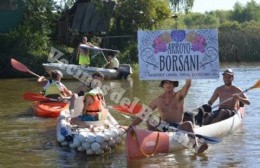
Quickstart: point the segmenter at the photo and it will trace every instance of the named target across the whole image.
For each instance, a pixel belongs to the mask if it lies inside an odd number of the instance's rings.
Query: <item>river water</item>
[[[32,102],[23,100],[22,96],[24,92],[37,92],[41,90],[36,84],[35,79],[0,79],[0,88],[1,92],[0,97],[0,167],[12,168],[15,167],[25,168],[32,167],[113,167],[131,167],[135,168],[140,167],[150,168],[165,167],[254,167],[260,167],[260,123],[260,89],[256,89],[250,90],[247,94],[251,101],[251,105],[246,107],[246,117],[241,128],[223,139],[221,143],[215,145],[211,145],[204,155],[198,156],[188,150],[184,150],[169,154],[158,155],[150,158],[128,162],[125,155],[125,150],[124,143],[110,152],[100,156],[87,156],[83,153],[59,145],[56,141],[56,119],[49,119],[36,117],[31,109]],[[123,96],[135,100],[140,99],[142,103],[148,103],[163,91],[159,86],[159,81],[140,81],[137,75],[133,75],[131,79],[127,80],[122,80],[104,81],[107,85],[118,88],[117,92],[121,92]],[[216,87],[223,84],[221,74],[219,79],[209,80],[193,80],[192,86],[186,98],[185,104],[186,110],[190,110],[207,102]],[[235,73],[235,77],[234,84],[240,87],[244,90],[254,85],[257,80],[260,79],[260,64],[249,64],[233,65],[230,64],[226,65],[221,65],[221,71],[227,68],[232,68]],[[131,120],[124,117],[112,109],[111,114],[123,125],[131,124]],[[70,89],[74,90],[81,84],[76,81],[65,81],[64,82]],[[115,98],[108,94],[106,97],[107,104],[112,105],[117,103]],[[185,81],[180,81],[181,87]]]

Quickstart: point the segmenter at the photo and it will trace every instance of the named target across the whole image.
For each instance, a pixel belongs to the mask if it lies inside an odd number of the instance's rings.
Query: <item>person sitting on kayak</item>
[[[96,87],[96,85],[97,85],[101,87],[102,85],[102,83],[104,79],[104,75],[100,72],[96,72],[92,74],[92,79],[87,79],[82,85],[78,87],[76,93],[74,93],[71,99],[71,103],[70,108],[72,109],[74,108],[75,100],[80,96],[84,96],[85,93]]]
[[[99,88],[95,88],[90,91],[86,93],[85,92],[84,99],[84,107],[82,113],[84,115],[79,116],[82,121],[97,121],[101,119],[102,109],[104,105],[104,99],[102,90]]]
[[[239,87],[233,85],[232,83],[234,79],[234,74],[232,70],[233,69],[227,69],[222,73],[223,77],[224,85],[220,86],[221,87],[216,88],[212,96],[208,102],[209,105],[211,105],[219,98],[220,103],[219,108],[219,109],[213,112],[212,115],[205,116],[204,123],[204,125],[212,124],[213,123],[226,119],[234,115],[239,108],[245,104],[250,106],[250,102],[248,98]],[[232,99],[228,101],[224,101],[230,98],[232,97]]]
[[[178,87],[179,83],[178,81],[166,80],[161,81],[161,82],[160,86],[164,89],[164,93],[162,94],[151,102],[149,106],[152,111],[153,111],[157,108],[159,109],[160,117],[160,119],[159,124],[154,126],[150,124],[151,117],[148,117],[147,124],[148,129],[150,130],[163,131],[161,132],[170,131],[163,125],[169,125],[178,129],[183,130],[194,133],[194,131],[193,124],[189,121],[184,121],[183,123],[184,111],[184,99],[186,96],[191,85],[191,80],[189,79],[190,80],[186,80],[186,82],[182,89],[178,91],[174,91],[174,88]],[[195,135],[191,137],[194,138],[194,146],[195,150],[197,153],[201,153],[207,149],[208,148],[207,144],[204,144],[199,147],[196,140]],[[139,115],[132,123],[129,127],[130,132],[132,128],[134,126],[135,126],[140,123],[145,119],[145,115],[142,119]],[[143,112],[144,116],[146,111]]]
[[[53,98],[56,99],[62,97],[71,97],[72,95],[72,91],[68,90],[66,86],[61,82],[61,77],[62,79],[63,75],[59,70],[52,70],[50,73],[51,79],[47,80],[44,76],[39,77],[37,81],[38,85],[42,87],[44,87],[43,94],[44,95],[49,98]]]
[[[87,121],[98,121],[103,119],[103,110],[106,105],[103,92],[101,89],[103,76],[99,76],[97,75],[101,73],[99,72],[93,74],[93,78],[90,85],[91,90],[87,90],[84,95],[84,102],[83,100],[84,106],[82,112],[82,114],[77,117],[75,117],[71,119],[71,123],[76,125],[84,127],[88,127],[88,124],[84,122]]]

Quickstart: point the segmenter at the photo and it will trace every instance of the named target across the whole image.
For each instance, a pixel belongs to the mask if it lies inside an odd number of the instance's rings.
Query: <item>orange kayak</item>
[[[46,101],[40,102],[42,101],[34,101],[33,105],[33,109],[37,116],[42,117],[54,118],[59,116],[60,112],[65,109],[69,109],[69,104],[66,102],[60,102]]]

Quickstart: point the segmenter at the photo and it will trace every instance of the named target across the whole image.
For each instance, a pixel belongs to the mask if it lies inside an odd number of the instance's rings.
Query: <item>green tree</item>
[[[159,0],[127,0],[129,1],[122,0],[118,0],[118,5],[115,10],[114,22],[111,29],[114,34],[135,34],[138,29],[154,29],[155,24],[158,22],[171,16],[171,11],[168,6],[168,5],[165,1]]]
[[[176,14],[180,12],[184,12],[187,13],[192,9],[194,2],[194,0],[169,0],[170,4],[172,8],[175,13]]]
[[[239,22],[240,23],[241,23],[252,20],[259,21],[260,21],[260,4],[258,4],[253,0],[251,0],[251,1],[247,3],[245,7],[244,7],[239,3],[237,2],[234,6],[234,10],[231,14],[231,19]]]
[[[14,57],[23,62],[27,62],[27,65],[31,67],[36,72],[41,72],[42,74],[43,68],[39,70],[39,66],[43,61],[46,61],[46,58],[49,52],[49,48],[52,42],[52,40],[56,38],[56,27],[58,16],[55,9],[55,2],[52,0],[26,0],[24,5],[23,18],[22,23],[8,33],[0,35],[0,49],[1,51],[0,56],[4,55],[3,56],[5,64],[0,63],[2,67],[6,67],[7,72],[0,75],[3,76],[9,76],[12,71],[10,71],[10,65],[5,63],[10,62],[10,58],[16,56]],[[13,74],[17,76],[17,73]]]
[[[166,0],[127,0],[129,1],[122,0],[118,0],[117,6],[114,12],[114,15],[110,30],[109,35],[113,35],[118,36],[122,35],[133,36],[128,38],[118,38],[109,40],[110,47],[116,48],[123,52],[128,52],[126,54],[122,54],[125,60],[131,62],[126,63],[136,63],[137,55],[131,55],[137,53],[136,33],[140,29],[144,29],[151,30],[156,29],[156,25],[160,23],[164,20],[171,17],[172,13]]]
[[[218,19],[214,16],[210,14],[193,13],[190,13],[185,15],[183,20],[187,28],[210,28],[217,27],[218,25]]]

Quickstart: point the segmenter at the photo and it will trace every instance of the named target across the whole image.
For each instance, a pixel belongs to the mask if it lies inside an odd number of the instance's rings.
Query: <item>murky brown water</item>
[[[156,156],[151,158],[129,162],[126,161],[124,144],[118,147],[110,153],[95,157],[87,156],[83,153],[59,146],[56,140],[56,119],[50,119],[35,117],[31,109],[30,109],[32,102],[24,101],[22,97],[24,92],[36,92],[42,89],[36,85],[35,79],[10,79],[6,80],[0,80],[0,158],[0,167],[63,167],[166,167],[260,167],[260,158],[260,123],[259,125],[260,118],[260,89],[255,89],[247,93],[251,101],[251,105],[247,107],[247,115],[243,126],[237,131],[230,136],[225,137],[221,143],[210,146],[204,156],[196,156],[192,152],[185,150],[165,155]],[[156,96],[162,92],[158,82],[152,81],[139,81],[138,76],[134,75],[131,80],[122,80],[106,81],[105,84],[113,87],[117,86],[126,90],[117,90],[122,92],[122,97],[126,97],[132,100],[139,99],[144,103],[148,103]],[[206,103],[215,88],[223,83],[221,78],[218,80],[194,80],[190,91],[186,99],[186,109],[188,110]],[[228,65],[234,70],[236,74],[234,83],[244,89],[253,85],[260,76],[260,64],[252,65]],[[115,111],[111,111],[112,115],[118,120],[120,124],[127,125],[132,121],[123,117]],[[74,90],[81,84],[76,81],[63,81],[70,89]],[[111,98],[111,95],[106,95],[107,104],[116,104],[115,98]],[[222,69],[227,67],[227,65],[223,65]],[[181,86],[184,81],[180,81]]]

